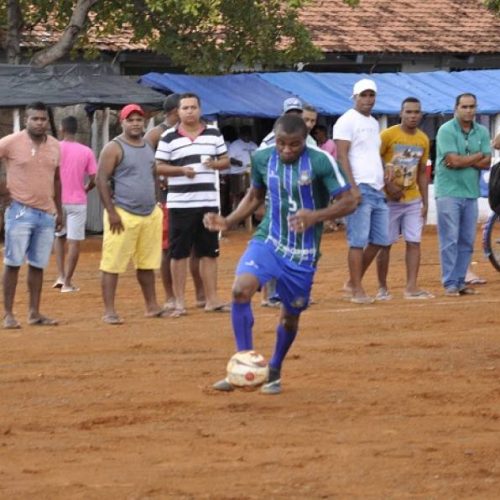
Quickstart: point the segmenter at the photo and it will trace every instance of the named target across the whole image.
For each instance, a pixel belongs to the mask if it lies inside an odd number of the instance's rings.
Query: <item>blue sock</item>
[[[283,361],[289,349],[293,343],[297,333],[297,331],[291,332],[286,331],[284,327],[280,324],[277,328],[276,333],[276,341],[275,350],[269,364],[270,367],[275,369],[280,370]]]
[[[231,309],[231,316],[236,345],[238,351],[245,350],[249,350],[253,349],[252,328],[253,328],[254,320],[250,303],[239,303],[233,302]]]

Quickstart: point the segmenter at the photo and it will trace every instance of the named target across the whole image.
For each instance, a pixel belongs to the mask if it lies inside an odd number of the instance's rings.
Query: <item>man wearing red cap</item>
[[[120,324],[124,322],[115,310],[115,295],[119,274],[125,271],[131,258],[135,265],[137,276],[145,301],[147,317],[161,317],[165,314],[158,304],[156,299],[154,270],[161,266],[162,213],[156,202],[154,163],[154,148],[143,139],[144,125],[144,112],[141,107],[135,104],[129,104],[122,109],[119,116],[123,132],[104,147],[99,158],[99,167],[96,183],[105,209],[103,247],[100,268],[102,275],[102,291],[105,310],[103,321],[109,324]]]

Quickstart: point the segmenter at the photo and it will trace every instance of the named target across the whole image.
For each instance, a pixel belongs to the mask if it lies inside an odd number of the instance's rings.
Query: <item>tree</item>
[[[486,7],[493,11],[497,13],[500,13],[500,0],[484,0],[484,5],[485,3]]]
[[[305,8],[310,0],[72,0],[8,0],[7,4],[0,5],[0,26],[7,26],[6,46],[9,62],[19,62],[21,33],[38,26],[60,33],[60,39],[54,44],[35,52],[31,61],[33,65],[44,66],[60,59],[76,49],[82,49],[92,53],[91,38],[119,32],[123,26],[130,26],[133,30],[132,41],[145,41],[152,50],[168,55],[174,64],[185,67],[189,72],[202,73],[225,73],[238,64],[248,67],[259,65],[265,69],[279,68],[301,61],[317,60],[322,54],[312,43],[307,29],[299,20],[300,9]],[[360,0],[342,0],[347,4],[356,5]]]

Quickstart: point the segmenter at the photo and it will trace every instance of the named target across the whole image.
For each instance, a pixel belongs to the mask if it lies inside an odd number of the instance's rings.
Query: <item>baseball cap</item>
[[[179,107],[180,95],[176,93],[171,93],[173,94],[168,95],[164,101],[163,104],[163,110],[167,113],[168,113],[175,109]]]
[[[287,98],[283,103],[283,113],[286,113],[292,110],[297,110],[302,111],[303,107],[302,102],[297,98],[293,97],[291,98]]]
[[[129,104],[125,106],[124,106],[120,112],[119,117],[120,121],[122,121],[128,118],[131,114],[135,112],[141,114],[139,115],[144,116],[144,111],[139,105],[135,104]]]
[[[367,79],[361,79],[354,84],[351,98],[367,90],[371,90],[376,93],[377,92],[377,88],[376,84],[373,80]]]

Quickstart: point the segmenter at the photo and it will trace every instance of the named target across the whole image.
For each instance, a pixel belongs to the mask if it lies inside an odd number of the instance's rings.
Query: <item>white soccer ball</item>
[[[227,367],[227,379],[233,386],[245,388],[250,388],[258,386],[267,381],[269,370],[266,360],[262,355],[252,350],[240,351],[233,355],[229,361]]]

